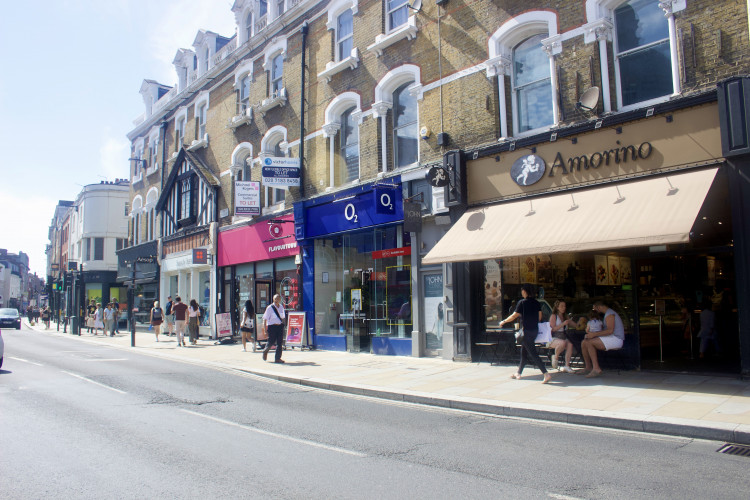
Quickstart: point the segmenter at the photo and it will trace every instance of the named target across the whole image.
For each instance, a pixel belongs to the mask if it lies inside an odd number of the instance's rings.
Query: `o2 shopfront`
[[[403,199],[400,177],[394,177],[298,203],[294,205],[295,234],[301,247],[304,279],[303,292],[303,308],[306,312],[312,340],[319,349],[394,355],[412,355],[412,299],[411,246],[409,234],[403,231]]]

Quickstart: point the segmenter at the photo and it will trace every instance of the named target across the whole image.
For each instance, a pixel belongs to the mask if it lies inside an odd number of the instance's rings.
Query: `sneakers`
[[[286,362],[282,359],[279,359],[274,361],[276,363],[282,364]]]
[[[568,366],[563,366],[560,370],[566,373],[574,373],[574,371]]]
[[[262,358],[265,362],[267,359],[267,353],[268,355],[267,351],[264,351],[262,355]]]
[[[558,367],[558,356],[556,353],[551,356],[551,365],[553,369],[557,369]]]

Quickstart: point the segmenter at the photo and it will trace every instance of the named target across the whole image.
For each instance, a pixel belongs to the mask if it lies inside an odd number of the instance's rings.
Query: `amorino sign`
[[[559,137],[554,141],[546,141],[474,159],[466,159],[468,203],[472,205],[592,185],[604,182],[636,178],[656,171],[663,172],[677,170],[695,165],[709,165],[722,161],[718,110],[715,102],[671,112],[669,115],[656,115],[612,127],[590,130],[574,137]]]

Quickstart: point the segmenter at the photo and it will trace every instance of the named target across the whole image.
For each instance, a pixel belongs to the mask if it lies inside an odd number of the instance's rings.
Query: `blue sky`
[[[198,29],[207,29],[229,37],[235,30],[232,0],[44,0],[32,1],[11,0],[3,3],[0,19],[0,46],[4,47],[0,75],[0,145],[3,155],[0,165],[0,247],[12,252],[24,251],[29,254],[31,271],[44,276],[46,263],[44,251],[48,229],[56,203],[59,199],[74,200],[83,185],[128,177],[129,144],[125,135],[133,128],[133,121],[145,111],[139,91],[143,79],[153,79],[170,86],[176,82],[176,74],[171,63],[178,48],[191,48]]]

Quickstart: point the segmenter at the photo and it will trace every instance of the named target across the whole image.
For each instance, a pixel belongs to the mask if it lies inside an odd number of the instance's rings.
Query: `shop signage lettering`
[[[354,223],[358,223],[358,217],[356,213],[356,209],[353,203],[350,203],[345,206],[344,212],[344,216],[346,220]]]
[[[268,252],[271,253],[297,248],[297,242],[292,242],[290,243],[273,246],[268,248]]]
[[[300,187],[300,162],[298,158],[272,157],[267,157],[263,159],[262,174],[262,182],[264,186],[285,187],[293,186]]]
[[[651,155],[653,148],[649,142],[643,142],[638,147],[630,145],[594,153],[589,156],[583,155],[571,158],[565,161],[561,153],[558,152],[549,170],[548,177],[554,177],[555,168],[559,168],[563,175],[577,171],[592,169],[596,169],[603,165],[608,166],[613,162],[614,164],[627,163],[628,160],[636,161],[639,159],[646,159]]]
[[[156,257],[154,256],[139,256],[134,259],[134,262],[139,263],[155,263],[156,261]]]
[[[260,202],[260,183],[252,181],[235,181],[235,215],[260,215],[261,211]]]
[[[411,255],[411,247],[405,247],[390,249],[375,251],[372,252],[372,259],[379,259],[392,257],[403,256]]]
[[[395,213],[395,189],[391,187],[378,186],[375,189],[376,206],[375,208],[377,213],[386,214],[391,214]]]

